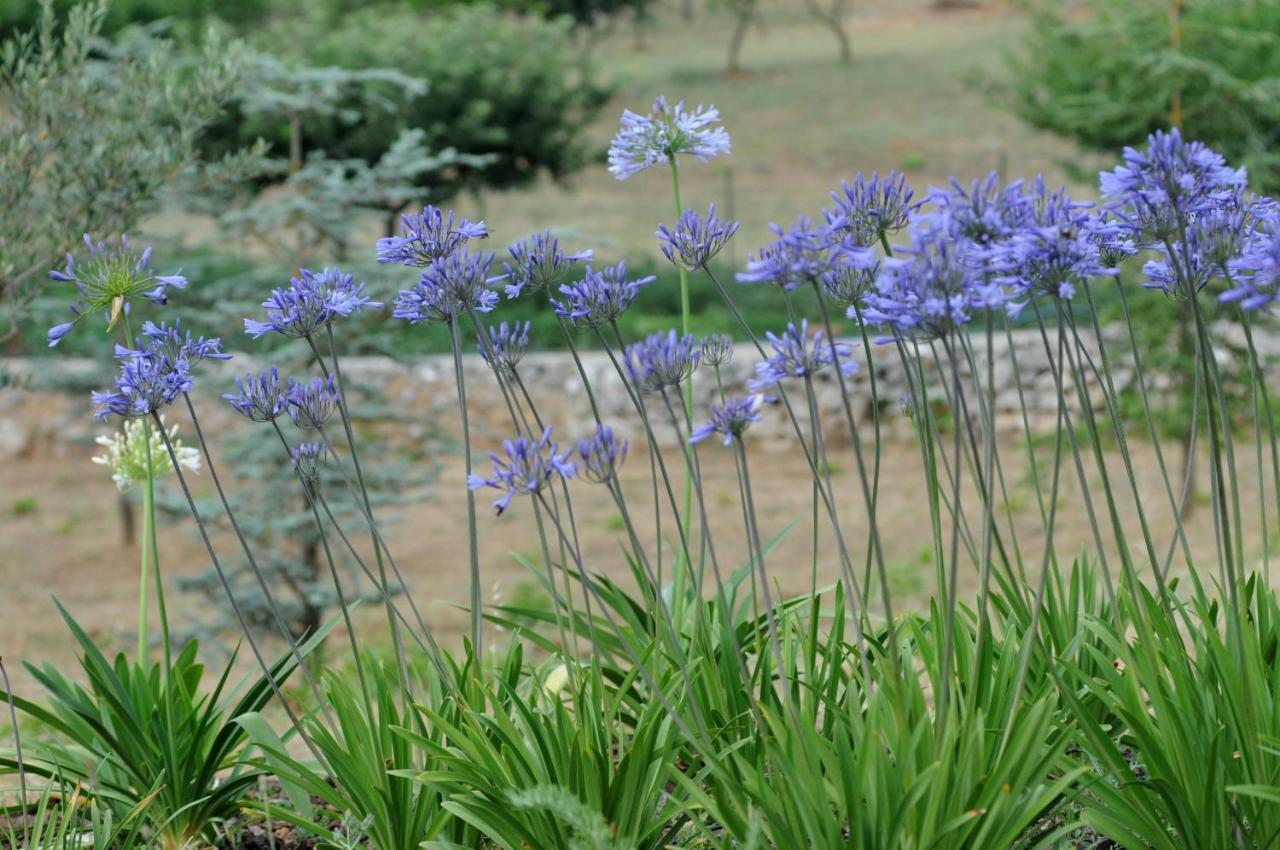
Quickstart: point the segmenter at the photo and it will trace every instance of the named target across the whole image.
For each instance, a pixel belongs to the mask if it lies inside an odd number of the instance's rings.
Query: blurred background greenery
[[[636,272],[660,274],[627,319],[629,336],[667,326],[677,305],[676,289],[651,234],[674,215],[663,178],[645,174],[619,184],[604,169],[604,151],[623,107],[643,111],[657,94],[718,105],[735,144],[733,156],[685,170],[686,204],[716,203],[744,226],[720,270],[727,278],[768,235],[768,225],[804,211],[817,217],[837,183],[859,171],[903,169],[919,192],[954,175],[968,181],[995,169],[1016,177],[1042,173],[1088,198],[1097,168],[1156,128],[1176,123],[1250,167],[1257,189],[1274,189],[1280,178],[1274,143],[1280,124],[1280,0],[1026,0],[1016,3],[939,0],[118,0],[90,8],[77,30],[73,0],[0,2],[0,40],[4,38],[0,198],[9,214],[0,229],[0,331],[8,354],[40,354],[45,327],[65,319],[65,294],[48,285],[44,271],[87,230],[102,236],[122,229],[155,243],[162,271],[180,263],[194,284],[182,299],[198,309],[203,331],[232,337],[237,348],[265,347],[238,334],[238,320],[298,266],[341,264],[363,276],[385,298],[407,282],[403,271],[373,265],[372,242],[395,229],[400,213],[431,202],[489,222],[495,252],[536,229],[551,228],[573,249],[594,248],[599,263],[626,259]],[[360,351],[406,355],[440,349],[447,339],[385,322],[368,322],[353,345]],[[544,307],[528,302],[504,306],[504,317],[534,320],[536,346],[560,344]],[[711,291],[694,290],[697,331],[732,330]],[[775,314],[767,294],[744,289],[740,302],[754,325],[770,326]],[[65,349],[95,343],[73,334]]]

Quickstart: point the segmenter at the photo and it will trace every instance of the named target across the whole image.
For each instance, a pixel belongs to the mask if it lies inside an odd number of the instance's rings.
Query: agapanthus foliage
[[[743,396],[739,396],[727,399],[723,405],[711,405],[709,421],[694,429],[689,439],[689,443],[696,443],[715,435],[721,435],[724,446],[730,446],[735,439],[740,439],[750,425],[760,420],[760,413],[768,399],[761,392]]]
[[[623,362],[628,377],[634,386],[642,392],[658,392],[678,385],[691,375],[698,364],[701,356],[701,346],[697,338],[692,335],[680,335],[674,330],[649,335],[643,341],[626,346]]]
[[[678,268],[692,271],[706,266],[723,248],[739,229],[739,223],[732,221],[726,222],[719,219],[713,202],[704,217],[694,209],[686,209],[680,216],[673,230],[662,223],[656,233],[661,242],[660,248],[668,260]]]
[[[598,483],[607,483],[615,478],[625,460],[629,447],[629,441],[616,436],[613,429],[606,425],[598,425],[594,433],[590,436],[579,441],[577,451],[577,463],[580,476],[587,480]]]
[[[914,191],[906,181],[905,175],[892,170],[883,177],[875,171],[868,178],[860,171],[852,182],[842,182],[839,190],[831,193],[836,207],[824,212],[828,227],[837,238],[856,246],[867,247],[874,245],[907,226],[909,216],[917,206],[913,201]]]
[[[535,495],[543,491],[557,475],[567,479],[575,476],[577,467],[569,452],[560,453],[557,444],[551,440],[552,429],[549,425],[536,441],[523,435],[503,442],[503,453],[491,452],[492,474],[488,477],[472,474],[468,480],[468,487],[473,490],[488,488],[499,490],[503,493],[493,504],[498,515],[503,514],[517,495]]]
[[[353,275],[345,273],[337,268],[325,268],[320,272],[302,268],[298,277],[292,278],[288,287],[276,289],[262,305],[266,310],[267,321],[244,319],[245,332],[256,339],[270,333],[297,338],[309,337],[322,330],[336,318],[351,316],[361,309],[380,309],[383,305],[364,296],[365,284],[356,282]]]
[[[857,374],[858,364],[853,358],[852,346],[847,343],[828,341],[822,331],[810,332],[808,321],[803,319],[799,326],[790,322],[783,334],[767,333],[767,339],[775,354],[756,364],[756,377],[748,381],[748,387],[754,394],[777,385],[788,378],[801,378],[817,374],[838,361],[841,372],[847,375]]]
[[[112,473],[112,479],[120,492],[127,492],[136,486],[162,477],[174,468],[163,437],[155,427],[145,428],[141,419],[124,420],[121,430],[109,436],[98,436],[94,442],[107,449],[106,454],[92,457],[94,463],[108,467]],[[199,474],[201,463],[199,450],[193,447],[184,446],[178,436],[179,424],[167,425],[161,417],[161,425],[167,429],[168,441],[181,468]]]
[[[592,259],[595,253],[590,250],[567,254],[561,249],[558,239],[551,235],[550,231],[542,231],[510,246],[508,250],[512,261],[504,263],[506,282],[505,291],[508,298],[516,298],[526,289],[537,291],[556,289],[566,283],[578,263]]]
[[[273,365],[259,375],[246,374],[244,378],[236,380],[237,391],[221,396],[239,413],[252,421],[271,422],[288,411],[288,385],[281,380],[277,367]]]
[[[648,116],[625,110],[621,119],[621,127],[611,143],[608,156],[610,172],[621,181],[643,170],[670,162],[678,155],[687,154],[705,162],[719,155],[730,153],[731,145],[727,131],[719,125],[719,112],[713,107],[705,108],[700,106],[691,111],[686,111],[684,100],[670,106],[664,97],[657,97]]]
[[[410,290],[401,290],[395,302],[393,316],[415,323],[436,321],[446,323],[472,312],[480,313],[491,312],[498,302],[498,296],[491,286],[493,281],[487,276],[495,255],[490,252],[475,253],[459,250],[435,260],[424,270],[417,284]]]
[[[528,348],[531,325],[530,321],[509,323],[504,321],[499,326],[489,326],[478,340],[478,349],[483,359],[498,373],[504,375],[513,374]]]
[[[588,266],[583,279],[575,283],[562,285],[559,290],[564,298],[550,300],[556,315],[576,325],[598,327],[617,320],[637,298],[641,288],[653,282],[656,278],[652,275],[629,280],[625,261],[613,266],[609,266],[596,270]]]
[[[379,239],[376,246],[378,262],[424,268],[462,248],[470,240],[487,238],[488,231],[484,221],[474,222],[457,217],[452,210],[447,214],[431,205],[419,212],[402,216],[402,235]]]
[[[188,281],[179,271],[169,275],[156,275],[150,268],[151,246],[137,250],[125,235],[111,241],[96,241],[84,233],[85,252],[79,256],[68,253],[64,268],[48,273],[54,281],[75,283],[79,298],[70,308],[75,317],[72,321],[52,327],[48,333],[49,346],[56,346],[87,314],[100,313],[106,317],[108,330],[113,329],[121,317],[129,313],[131,303],[140,298],[159,304],[167,303],[167,291],[171,288],[186,288]]]

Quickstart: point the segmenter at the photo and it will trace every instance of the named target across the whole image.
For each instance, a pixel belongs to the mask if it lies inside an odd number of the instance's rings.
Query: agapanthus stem
[[[748,520],[747,531],[752,563],[758,572],[770,642],[778,675],[782,682],[784,698],[789,707],[791,702],[791,682],[785,680],[786,670],[781,650],[781,641],[776,620],[776,612],[769,580],[754,501],[748,461],[744,443],[740,437],[735,437],[732,442],[739,459],[746,513]]]
[[[483,637],[483,605],[479,558],[477,514],[475,492],[468,487],[466,496],[470,577],[471,635],[474,655],[478,667],[483,659],[482,647]],[[473,469],[468,407],[462,358],[460,335],[456,315],[449,325],[463,436],[463,450],[465,473],[469,481]]]
[[[690,335],[691,315],[689,278],[687,270],[682,266],[678,269],[680,285],[681,311],[681,335]],[[685,475],[683,495],[683,520],[686,526],[691,525],[692,503],[693,471],[686,455]],[[684,211],[681,199],[679,173],[676,157],[673,155],[669,158],[672,176],[676,219],[679,220]],[[686,429],[692,431],[692,413],[694,402],[694,374],[690,372],[683,390],[687,414]],[[677,574],[677,586],[680,578]]]
[[[187,482],[177,455],[157,413],[152,412],[151,416],[161,435],[182,491],[204,546],[230,604],[239,626],[273,694],[288,716],[290,721],[318,763],[328,768],[328,764],[315,746],[301,719],[285,697],[271,667],[266,661],[239,604],[228,577],[217,555]]]
[[[354,626],[350,616],[349,606],[336,567],[325,531],[316,504],[319,484],[307,482],[300,471],[295,467],[295,474],[301,487],[304,499],[313,516],[316,531],[320,538],[327,565],[331,575],[347,634],[348,641],[367,711],[372,717],[372,706],[370,702],[370,694],[361,659]],[[292,458],[291,449],[277,420],[272,419],[271,424],[282,445],[286,458]]]
[[[325,326],[337,392],[336,397],[361,498],[367,514],[372,518],[372,506],[359,458],[346,393],[346,386],[343,379],[331,322]],[[392,611],[388,606],[386,610],[394,651],[396,656],[406,700],[408,700],[410,684],[402,637]],[[389,599],[389,586],[382,548],[375,537],[373,541],[374,552],[385,599]],[[307,335],[307,340],[323,371],[327,374],[328,370],[312,338]]]
[[[145,667],[148,661],[149,631],[148,604],[150,576],[153,571],[157,600],[157,610],[160,621],[165,676],[171,668],[171,640],[161,573],[159,565],[154,495],[155,469],[152,451],[151,422],[145,418],[141,422],[145,462],[144,511],[144,523],[140,570],[137,649],[137,659],[139,664]],[[128,346],[132,348],[137,346],[128,314],[124,313],[122,324],[122,330]]]
[[[237,520],[222,485],[189,394],[184,393],[183,397],[191,419],[194,432],[223,510],[236,537],[276,624],[295,659],[302,675],[311,689],[316,693],[320,692],[318,685],[311,674],[296,639],[284,618],[261,568]],[[328,716],[327,706],[322,700],[321,706]]]

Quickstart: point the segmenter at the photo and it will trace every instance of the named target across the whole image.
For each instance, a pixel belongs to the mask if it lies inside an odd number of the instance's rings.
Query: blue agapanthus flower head
[[[1005,308],[1010,298],[1004,287],[985,273],[985,250],[969,239],[956,239],[944,216],[922,216],[912,220],[910,245],[895,248],[895,256],[882,259],[874,291],[867,294],[862,318],[868,323],[884,325],[897,337],[939,338],[972,321],[974,316],[988,310]]]
[[[918,205],[913,202],[914,190],[907,184],[905,175],[892,170],[883,177],[874,171],[869,178],[860,171],[852,182],[841,182],[840,190],[830,193],[835,202],[835,208],[824,211],[828,226],[836,237],[854,246],[866,247],[875,245],[890,235],[906,227],[910,215]]]
[[[597,271],[588,265],[584,278],[579,282],[562,285],[559,290],[564,300],[551,299],[555,314],[578,326],[597,327],[608,324],[620,317],[638,296],[641,288],[653,282],[656,278],[652,275],[636,279],[628,279],[625,261],[613,266],[603,267]]]
[[[593,258],[594,252],[590,250],[567,254],[561,249],[558,239],[552,236],[549,230],[534,234],[508,248],[512,262],[504,263],[506,284],[505,291],[508,298],[517,298],[526,287],[532,291],[555,289],[566,283],[577,264]]]
[[[489,326],[484,335],[478,338],[478,349],[482,357],[489,366],[501,375],[513,374],[528,348],[531,325],[530,321],[510,323],[504,322],[497,326]]]
[[[623,361],[626,373],[634,386],[641,392],[661,392],[667,388],[677,386],[690,376],[697,366],[701,356],[701,347],[697,338],[692,335],[679,335],[674,329],[649,335],[644,340],[627,346],[624,353]]]
[[[770,400],[761,393],[728,398],[723,405],[711,405],[709,421],[694,429],[689,439],[689,443],[697,443],[714,435],[721,435],[724,446],[730,446],[735,439],[740,439],[751,424],[761,420],[760,413],[765,403]]]
[[[338,394],[332,374],[327,378],[317,377],[307,382],[289,381],[286,399],[289,414],[295,425],[304,430],[321,430],[333,415],[338,402]]]
[[[950,189],[931,189],[927,200],[934,206],[934,211],[927,216],[950,231],[953,237],[970,240],[980,246],[988,246],[1007,238],[1019,229],[1035,220],[1035,196],[1027,193],[1024,181],[1018,180],[1003,186],[998,173],[993,171],[984,180],[975,180],[967,186],[952,177]]]
[[[1175,129],[1169,132],[1157,131],[1148,137],[1146,151],[1126,148],[1123,155],[1124,164],[1100,174],[1100,187],[1103,198],[1111,202],[1121,220],[1126,223],[1143,246],[1159,244],[1171,239],[1195,217],[1216,207],[1247,184],[1247,170],[1230,168],[1223,157],[1202,143],[1184,141],[1179,131]]]
[[[708,262],[718,254],[739,229],[739,222],[723,222],[717,217],[715,205],[711,204],[705,217],[701,215],[694,209],[687,209],[680,215],[674,230],[661,223],[656,234],[661,242],[661,250],[670,262],[678,268],[692,271],[706,266]]]
[[[498,302],[498,295],[490,286],[495,281],[487,276],[495,255],[490,252],[474,253],[460,250],[433,261],[423,272],[418,282],[412,289],[400,291],[394,306],[393,317],[407,320],[414,324],[427,321],[452,322],[456,316],[464,316],[471,312],[484,313],[491,312]]]
[[[810,333],[808,321],[802,320],[800,326],[790,322],[782,334],[767,332],[767,338],[775,354],[755,365],[756,377],[748,381],[748,388],[755,394],[775,386],[789,378],[811,376],[838,362],[841,372],[846,375],[856,374],[859,365],[853,358],[852,346],[847,343],[828,341],[822,331]]]
[[[304,442],[289,451],[295,470],[302,482],[309,490],[317,485],[319,481],[321,469],[326,456],[326,449],[323,443],[316,442]]]
[[[74,319],[50,329],[47,336],[50,347],[56,346],[85,316],[96,312],[104,315],[111,330],[120,317],[129,313],[131,302],[140,298],[162,305],[167,303],[167,290],[187,288],[188,280],[179,272],[169,275],[156,275],[150,268],[151,246],[138,250],[125,235],[114,241],[96,241],[84,233],[85,252],[79,256],[68,253],[63,269],[50,271],[49,275],[53,280],[75,284],[79,296],[71,308]]]
[[[319,272],[302,268],[298,277],[292,278],[288,287],[276,289],[262,305],[267,313],[267,321],[244,319],[246,333],[257,339],[269,333],[278,333],[286,337],[301,338],[309,337],[324,328],[337,317],[349,317],[363,308],[378,309],[384,305],[365,296],[365,284],[356,282],[353,275],[345,273],[338,268],[325,268]]]
[[[877,261],[873,249],[849,245],[835,238],[827,227],[815,224],[808,216],[800,215],[789,229],[776,224],[769,225],[777,238],[748,259],[747,267],[735,277],[741,283],[752,284],[761,283],[778,285],[789,293],[804,285],[820,285],[825,277],[871,266]]]
[[[629,441],[617,437],[611,427],[601,424],[592,435],[579,441],[577,452],[579,469],[582,477],[596,483],[607,483],[614,479],[625,460],[629,447]]]
[[[679,154],[691,155],[705,162],[719,155],[730,153],[731,146],[728,132],[721,125],[718,110],[700,106],[689,112],[682,101],[670,106],[664,97],[658,97],[648,115],[640,115],[629,110],[624,110],[620,128],[609,148],[609,171],[621,181],[645,169],[670,162]]]
[[[143,324],[139,334],[139,349],[130,349],[120,345],[116,347],[117,356],[149,354],[162,357],[172,362],[184,359],[190,366],[204,359],[221,360],[230,360],[232,355],[221,351],[221,338],[198,337],[182,327],[181,319],[176,319],[172,325],[164,322],[157,324],[149,320]]]
[[[120,369],[115,379],[115,390],[92,393],[95,417],[104,419],[110,415],[125,417],[146,416],[157,412],[190,390],[193,382],[191,372],[192,363],[180,348],[175,359],[171,359],[167,352],[165,340],[144,339],[143,347],[135,350],[117,346],[116,357],[120,364]],[[216,352],[216,341],[205,341]]]
[[[1002,240],[988,245],[985,250],[985,264],[994,281],[1008,288],[1012,299],[1027,298],[1043,295],[1071,299],[1077,287],[1093,277],[1115,275],[1115,266],[1104,261],[1091,204],[1074,202],[1063,188],[1050,192],[1041,177],[1037,177],[1026,196],[1031,206],[1029,220]]]
[[[734,350],[733,339],[726,334],[712,334],[702,339],[700,361],[714,367],[721,366],[731,361]]]
[[[536,442],[523,434],[512,440],[503,441],[503,453],[491,452],[492,474],[489,478],[473,473],[468,480],[468,487],[473,490],[491,488],[501,491],[503,495],[493,503],[498,515],[504,513],[516,495],[535,495],[545,490],[557,475],[569,479],[576,475],[576,465],[568,452],[559,453],[557,444],[551,440],[552,430],[548,425]]]
[[[1257,231],[1251,233],[1240,255],[1229,264],[1232,285],[1219,296],[1222,301],[1239,304],[1241,308],[1248,310],[1271,309],[1280,299],[1280,220],[1272,219],[1261,223]]]
[[[277,367],[272,365],[265,371],[255,376],[251,373],[246,374],[244,378],[236,380],[237,392],[222,395],[238,413],[253,421],[262,422],[271,422],[287,412],[289,386],[281,381]]]
[[[1231,279],[1233,264],[1243,256],[1262,225],[1276,218],[1276,204],[1269,198],[1258,198],[1237,190],[1221,198],[1211,207],[1190,217],[1188,225],[1173,239],[1150,246],[1161,257],[1144,263],[1145,286],[1163,291],[1174,300],[1184,300],[1194,295],[1215,279]]]
[[[447,215],[436,207],[428,205],[422,211],[402,216],[402,232],[400,236],[385,237],[378,240],[376,246],[378,262],[424,268],[464,247],[469,240],[487,238],[488,231],[484,221],[474,222],[458,217],[451,210]]]

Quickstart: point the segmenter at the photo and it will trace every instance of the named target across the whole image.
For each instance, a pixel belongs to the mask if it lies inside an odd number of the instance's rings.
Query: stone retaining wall
[[[110,380],[105,365],[77,358],[8,359],[0,367],[13,385],[0,390],[0,457],[25,454],[90,440],[106,428],[91,419],[87,393]],[[351,387],[375,386],[399,409],[448,432],[457,430],[456,397],[452,360],[448,355],[431,355],[405,362],[385,357],[355,357],[344,360],[344,372]],[[1018,379],[1004,334],[995,335],[992,343],[997,429],[1007,432],[1022,428],[1019,394],[1025,399],[1033,430],[1052,429],[1057,393],[1043,342],[1037,330],[1014,332]],[[594,425],[579,371],[566,352],[533,352],[525,357],[519,371],[544,420],[554,425],[561,439],[577,438]],[[509,418],[495,379],[479,356],[468,355],[463,368],[480,448],[487,435],[495,439],[510,434]],[[606,353],[583,352],[583,367],[593,388],[604,420],[634,438],[640,426],[626,393]],[[883,426],[890,437],[907,436],[912,428],[899,402],[908,391],[907,374],[893,346],[878,346],[874,357]],[[197,394],[206,428],[225,427],[236,419],[216,396],[230,389],[233,377],[263,365],[248,355],[238,355],[228,362],[202,362]],[[837,442],[844,429],[838,384],[830,369],[816,379],[819,408],[827,434]],[[871,391],[866,359],[860,350],[855,353],[863,368],[847,382],[857,420],[868,436],[871,432]],[[754,441],[766,446],[783,446],[791,439],[792,429],[779,405],[748,433]],[[721,373],[730,392],[741,390],[758,358],[749,344],[742,344]],[[696,374],[698,418],[717,396],[709,368]],[[944,398],[942,376],[932,354],[925,349],[923,365],[933,397]],[[1134,378],[1130,359],[1116,354],[1121,339],[1113,343],[1114,379],[1123,388]],[[1280,333],[1259,334],[1258,348],[1268,362],[1280,361]],[[986,374],[985,339],[973,338],[979,372]],[[1240,343],[1238,329],[1225,325],[1218,330],[1226,343]],[[1088,388],[1096,407],[1102,403],[1096,374],[1089,377]],[[658,429],[660,439],[672,444],[674,437],[664,418]],[[1089,357],[1097,364],[1096,345],[1090,337],[1084,345]],[[797,413],[807,421],[804,404],[797,404]],[[1162,391],[1161,381],[1153,379],[1152,392]],[[1232,360],[1225,345],[1221,357]]]

